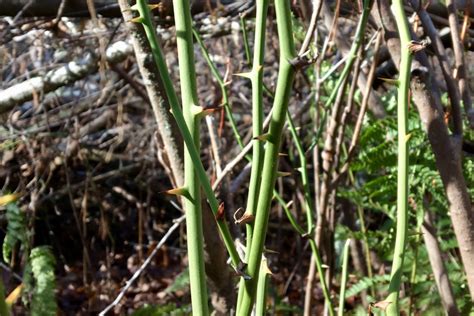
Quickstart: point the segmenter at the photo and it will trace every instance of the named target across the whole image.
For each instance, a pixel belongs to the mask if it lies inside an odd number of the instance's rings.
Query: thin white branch
[[[113,302],[106,307],[103,311],[99,313],[99,316],[104,316],[113,308],[117,305],[124,296],[126,292],[131,286],[134,282],[148,266],[153,258],[159,250],[171,235],[180,225],[184,221],[185,217],[184,215],[174,221],[175,223],[171,226],[167,232],[162,238],[151,253],[136,272],[132,276],[127,282]]]

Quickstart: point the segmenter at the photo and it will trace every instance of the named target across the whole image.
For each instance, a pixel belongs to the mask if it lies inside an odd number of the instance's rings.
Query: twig
[[[310,43],[317,26],[317,22],[319,15],[321,11],[322,4],[322,0],[315,0],[317,1],[313,1],[313,10],[311,18],[309,27],[302,45],[298,54],[300,57],[304,55],[308,49]]]
[[[333,179],[331,185],[333,187],[335,187],[343,174],[346,173],[349,167],[349,164],[353,156],[356,146],[358,142],[363,121],[368,105],[369,98],[371,90],[371,84],[374,80],[379,51],[383,36],[381,31],[378,36],[376,41],[376,45],[374,49],[374,53],[373,62],[370,70],[368,76],[368,84],[365,91],[361,106],[354,130],[350,146],[348,152],[346,160],[344,164],[338,173]]]
[[[420,5],[420,0],[410,0],[410,3],[420,19],[425,30],[430,38],[432,46],[437,57],[447,86],[448,92],[451,102],[451,106],[453,122],[453,132],[455,135],[462,136],[462,120],[460,108],[460,94],[458,85],[456,85],[450,70],[450,66],[446,56],[445,50],[437,30],[434,25],[433,22],[423,6]]]
[[[464,52],[464,46],[460,37],[457,16],[456,17],[457,11],[455,2],[451,0],[447,0],[446,3],[449,15],[448,17],[453,48],[455,60],[455,69],[453,73],[453,77],[458,83],[459,90],[463,103],[464,108],[471,128],[474,128],[474,111],[472,108],[472,102],[469,87],[469,83],[466,74],[466,66]]]
[[[120,302],[120,301],[124,296],[127,291],[132,285],[133,283],[141,274],[147,267],[158,251],[163,245],[171,235],[180,225],[184,220],[186,216],[182,216],[174,221],[175,223],[170,227],[166,233],[155,247],[151,253],[136,272],[132,276],[126,283],[126,285],[122,288],[120,292],[113,302],[107,306],[104,310],[99,313],[99,316],[103,316],[107,313]]]
[[[243,159],[244,159],[248,152],[252,149],[253,141],[251,141],[241,150],[240,154],[235,157],[230,163],[228,163],[216,180],[211,188],[215,191],[226,175]],[[263,125],[264,129],[267,127],[270,122],[272,112],[270,112],[266,118]]]

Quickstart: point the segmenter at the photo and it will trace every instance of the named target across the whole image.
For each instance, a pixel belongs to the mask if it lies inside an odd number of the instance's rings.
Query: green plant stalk
[[[184,184],[188,191],[189,198],[185,199],[185,206],[189,270],[192,308],[194,315],[209,315],[206,279],[206,274],[204,264],[204,253],[202,220],[201,197],[201,188],[193,159],[189,153],[189,149],[184,151]],[[195,109],[199,101],[197,96],[196,77],[194,62],[194,55],[191,13],[189,1],[183,0],[174,0],[173,3],[176,32],[179,67],[179,72],[181,80],[181,89],[183,114],[187,127],[191,132],[195,148],[199,151],[200,143],[200,133],[199,128],[200,120],[200,116]]]
[[[330,315],[334,315],[334,311],[326,281],[324,272],[321,258],[317,247],[314,238],[310,238],[309,241],[311,249],[315,259],[316,268],[318,273],[320,277],[320,281],[324,296]],[[283,199],[278,193],[274,192],[274,196],[283,208],[293,228],[302,236],[308,236],[304,229],[299,225]]]
[[[256,298],[255,315],[260,316],[266,316],[266,295],[268,286],[269,278],[270,273],[268,269],[266,260],[264,258],[261,262],[261,264],[258,282]]]
[[[226,115],[228,119],[232,129],[235,138],[240,148],[244,147],[243,141],[238,131],[236,123],[234,118],[232,114],[232,110],[230,106],[226,85],[223,79],[219,73],[217,68],[212,61],[206,48],[197,30],[193,28],[193,33],[196,40],[200,47],[204,57],[210,68],[212,73],[218,84],[221,90],[222,96],[222,105],[226,111]]]
[[[299,156],[300,163],[300,167],[298,169],[301,175],[301,179],[303,187],[304,195],[305,206],[305,210],[307,221],[307,234],[312,236],[314,229],[314,219],[313,212],[314,208],[313,201],[311,195],[309,183],[309,178],[307,170],[307,162],[305,152],[298,136],[292,118],[289,112],[287,115],[287,120],[290,131]]]
[[[318,141],[326,125],[326,122],[330,106],[332,105],[338,94],[341,88],[345,88],[346,79],[349,75],[351,71],[358,54],[361,45],[362,45],[366,27],[369,18],[373,0],[364,0],[363,7],[362,15],[357,27],[355,34],[355,39],[348,54],[344,67],[337,81],[335,86],[332,90],[330,95],[326,101],[324,105],[324,111],[320,123],[313,141],[308,150],[311,151]]]
[[[418,258],[419,252],[418,250],[421,243],[420,240],[422,235],[421,226],[419,226],[417,230],[417,233],[415,237],[415,247],[413,247],[414,256],[412,265],[412,269],[410,279],[410,288],[414,288],[416,285],[416,280],[418,264]],[[413,292],[410,292],[408,311],[408,315],[412,315],[412,308],[414,304],[415,296]]]
[[[263,163],[263,141],[257,138],[263,134],[263,122],[264,118],[263,107],[263,68],[265,49],[265,39],[266,23],[269,1],[267,0],[262,0],[256,2],[256,16],[254,45],[252,71],[248,74],[251,81],[252,89],[252,130],[253,142],[252,147],[251,170],[246,209],[247,214],[255,217],[260,188]],[[254,222],[250,222],[246,224],[246,262],[248,262],[250,249],[253,237]],[[243,296],[243,290],[245,286],[245,280],[242,278],[240,282],[238,299],[237,304],[237,312]],[[246,37],[243,41],[246,42]]]
[[[138,22],[142,23],[151,48],[154,60],[159,71],[164,85],[165,91],[169,99],[171,108],[184,141],[189,154],[194,162],[194,168],[196,169],[199,180],[203,188],[214,216],[217,218],[219,204],[211,187],[208,177],[200,159],[200,156],[196,147],[192,136],[186,124],[185,119],[181,110],[179,101],[170,76],[166,63],[159,45],[158,39],[152,22],[150,10],[147,4],[146,0],[137,0],[137,8],[140,14]],[[224,219],[216,221],[222,238],[229,253],[234,268],[238,268],[240,260],[238,253],[233,242],[232,237]],[[194,104],[194,110],[196,114],[200,115],[202,109]]]
[[[245,18],[243,15],[240,15],[240,24],[242,32],[244,48],[246,58],[249,65],[252,63],[252,57],[250,52],[250,48],[249,44]],[[257,5],[259,4],[257,1]]]
[[[256,23],[253,62],[252,70],[250,74],[250,78],[252,87],[252,132],[253,136],[252,159],[252,165],[247,203],[246,212],[251,215],[255,216],[258,199],[263,163],[263,140],[256,139],[263,134],[263,122],[264,118],[263,107],[263,67],[265,47],[265,37],[266,21],[269,2],[268,0],[257,1]],[[250,249],[253,233],[253,222],[246,224],[247,232],[247,241],[246,248]]]
[[[310,244],[315,260],[316,267],[319,275],[324,297],[330,314],[333,315],[333,307],[325,279],[325,274],[322,267],[322,261],[317,246],[313,237],[314,231],[314,224],[313,211],[314,207],[309,185],[309,177],[307,171],[307,162],[304,150],[295,128],[294,123],[289,112],[287,114],[287,122],[295,145],[299,156],[300,166],[298,170],[300,173],[304,192],[305,208],[307,220],[307,229],[305,235],[311,238],[310,240]],[[299,233],[303,229],[299,226],[291,213],[285,205],[284,210],[293,226]]]
[[[400,315],[399,304],[399,293],[402,277],[402,270],[405,252],[407,235],[408,201],[408,133],[408,114],[410,73],[412,56],[409,50],[409,45],[411,38],[408,23],[403,6],[403,1],[399,0],[392,1],[392,7],[400,37],[401,49],[401,56],[398,83],[397,117],[398,133],[398,163],[397,186],[397,213],[396,236],[394,254],[387,300],[390,304],[388,305],[386,313],[390,316]]]
[[[306,232],[298,223],[296,219],[283,199],[280,194],[274,194],[274,198],[275,197],[282,207],[291,225],[296,232],[302,236],[306,234]]]
[[[296,56],[292,32],[291,13],[289,1],[283,0],[277,0],[275,3],[278,33],[280,45],[280,62],[278,79],[272,115],[272,120],[270,124],[267,145],[265,152],[261,185],[258,199],[253,236],[250,247],[247,273],[251,278],[245,281],[245,288],[241,302],[238,315],[250,315],[255,300],[256,290],[262,255],[268,223],[270,207],[275,183],[277,175],[278,157],[279,149],[281,141],[281,136],[285,120],[288,104],[292,89],[292,85],[295,75],[295,69],[290,62]]]
[[[339,299],[338,316],[343,316],[344,314],[345,295],[347,282],[348,274],[348,269],[349,249],[351,240],[349,238],[344,245],[343,254],[342,272],[341,279],[341,285]]]
[[[373,278],[372,263],[370,249],[365,222],[364,216],[364,212],[363,208],[358,206],[357,209],[358,218],[360,223],[360,229],[362,233],[362,237],[364,245],[364,252],[367,269],[367,275],[369,278]],[[372,297],[375,297],[375,288],[373,284],[370,287],[370,292]]]
[[[220,86],[223,97],[223,105],[226,110],[226,115],[228,120],[231,125],[233,132],[235,138],[241,149],[245,147],[244,146],[241,135],[240,135],[236,126],[235,120],[232,113],[228,97],[226,86],[216,67],[214,63],[211,59],[207,50],[203,42],[196,29],[193,28],[193,32],[197,42],[200,47],[204,57],[209,66],[214,77]],[[297,232],[302,236],[307,235],[304,230],[300,227],[291,213],[285,202],[276,190],[274,190],[274,196],[284,209],[291,223]],[[264,92],[267,92],[272,99],[274,98],[274,95],[263,85]],[[244,157],[250,162],[252,162],[252,158],[249,154]],[[242,284],[238,291],[244,291],[243,280],[241,280]],[[242,295],[238,296],[242,298]],[[239,306],[239,303],[236,305]]]

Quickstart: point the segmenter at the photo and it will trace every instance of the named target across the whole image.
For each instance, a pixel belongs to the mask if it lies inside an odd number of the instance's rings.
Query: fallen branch
[[[18,84],[12,86],[0,92],[0,114],[11,110],[15,105],[32,100],[34,95],[40,92],[46,93],[79,80],[98,70],[98,57],[94,54],[89,52],[80,60],[73,61],[63,66],[48,72],[43,76],[34,77]],[[113,64],[119,63],[126,59],[129,55],[133,53],[133,49],[131,45],[124,41],[120,41],[111,45],[106,51],[106,59],[108,63]]]

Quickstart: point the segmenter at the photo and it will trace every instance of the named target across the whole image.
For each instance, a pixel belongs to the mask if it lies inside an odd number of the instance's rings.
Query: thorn
[[[217,111],[220,111],[222,108],[222,106],[218,106],[214,107],[210,107],[203,109],[203,111],[201,113],[202,116],[204,116],[212,114]]]
[[[265,134],[260,135],[253,138],[255,140],[264,141],[268,141],[269,137],[270,139],[270,135],[269,133],[265,133]]]
[[[286,204],[286,207],[289,208],[293,205],[294,201],[292,200],[290,201]]]
[[[218,207],[217,213],[216,213],[215,217],[216,221],[220,221],[224,219],[224,202],[221,202]]]
[[[131,6],[130,5],[130,9],[136,11],[138,11],[138,4],[135,4]]]
[[[187,191],[188,190],[184,187],[179,187],[181,188],[175,188],[164,191],[162,192],[164,193],[174,195],[183,195],[185,191]]]
[[[280,252],[266,248],[264,248],[264,252],[270,254],[280,254]]]
[[[191,112],[196,116],[201,116],[204,111],[204,108],[201,106],[196,105],[192,105],[191,108]]]
[[[250,222],[254,220],[254,215],[250,214],[251,213],[244,212],[240,218],[237,218],[238,214],[240,214],[243,210],[243,208],[239,208],[234,214],[234,218],[235,224],[245,224]]]
[[[140,17],[136,17],[129,20],[126,22],[135,23],[139,23],[143,24],[145,21],[145,19],[143,17],[139,16]]]
[[[203,108],[205,107],[199,106],[193,106],[191,111],[192,111],[194,115],[199,116],[197,117],[202,118],[217,111],[221,110],[221,106],[211,107]]]
[[[377,78],[389,84],[398,86],[399,85],[399,81],[396,79],[386,78],[381,77]]]
[[[412,135],[412,133],[408,133],[410,134],[406,134],[405,137],[405,142],[408,142]]]
[[[277,177],[283,177],[290,176],[291,174],[291,172],[289,172],[277,171]]]
[[[240,73],[232,74],[235,76],[243,77],[248,79],[252,79],[252,72],[242,72],[244,73]]]
[[[256,72],[260,72],[263,68],[263,65],[258,65],[256,68]]]
[[[268,275],[273,275],[272,271],[269,268],[267,263],[267,259],[263,257],[261,263],[263,267],[263,272]]]
[[[151,11],[152,11],[158,8],[159,9],[161,10],[162,6],[162,3],[157,3],[159,4],[149,4],[148,7],[150,10]]]
[[[301,173],[303,172],[303,168],[301,167],[297,167],[299,168],[295,168],[295,170]]]
[[[176,188],[161,192],[164,193],[172,195],[183,196],[190,200],[192,200],[192,198],[187,188],[185,187],[179,187],[181,188]]]

